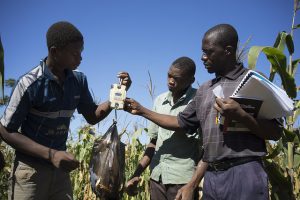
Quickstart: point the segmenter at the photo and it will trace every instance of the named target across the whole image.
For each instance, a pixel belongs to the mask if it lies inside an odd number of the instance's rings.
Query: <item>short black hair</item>
[[[191,75],[195,75],[196,70],[196,66],[194,61],[191,58],[187,57],[180,57],[176,59],[172,64],[172,66],[177,68],[180,69],[184,70],[186,72]]]
[[[49,27],[49,28],[46,35],[48,49],[49,49],[53,46],[60,48],[64,48],[66,46],[71,43],[78,42],[83,42],[83,36],[79,30],[72,24],[66,21],[60,21],[56,23],[55,23]]]
[[[211,28],[205,33],[204,37],[205,37],[211,34],[216,34],[218,43],[219,44],[223,47],[225,47],[229,45],[233,47],[235,51],[237,50],[238,38],[238,34],[236,30],[232,25],[228,24],[219,24]]]

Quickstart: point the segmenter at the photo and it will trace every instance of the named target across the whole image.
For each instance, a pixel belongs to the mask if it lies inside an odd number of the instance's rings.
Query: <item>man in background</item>
[[[150,180],[150,196],[152,200],[174,200],[178,190],[190,180],[193,174],[196,165],[200,159],[200,146],[199,135],[197,131],[188,134],[182,131],[178,132],[170,131],[150,122],[148,129],[148,134],[150,138],[150,142],[146,149],[143,157],[140,161],[136,170],[129,181],[127,183],[127,191],[128,195],[133,195],[137,194],[137,186],[140,180],[140,176],[150,164],[151,177]],[[163,114],[166,114],[175,116],[184,109],[187,105],[192,100],[196,93],[196,89],[192,88],[196,67],[194,61],[187,57],[180,57],[173,62],[170,67],[168,73],[167,84],[169,91],[161,94],[154,101],[153,111]],[[196,188],[192,191],[195,194],[194,199],[198,199],[198,189]]]

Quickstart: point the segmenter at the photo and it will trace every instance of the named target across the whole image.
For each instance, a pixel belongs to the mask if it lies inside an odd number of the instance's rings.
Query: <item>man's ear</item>
[[[51,48],[50,46],[49,52],[54,58],[57,54],[57,47],[53,46]]]
[[[57,47],[53,46],[51,48],[50,46],[49,53],[49,57],[50,55],[54,62],[55,60],[55,63],[60,56],[59,55],[59,49]]]
[[[226,55],[232,55],[234,52],[234,50],[232,46],[229,45],[225,47],[225,51],[224,49]]]

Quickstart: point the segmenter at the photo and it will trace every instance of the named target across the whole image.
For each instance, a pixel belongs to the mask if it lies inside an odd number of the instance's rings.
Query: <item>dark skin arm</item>
[[[191,180],[185,185],[180,189],[178,191],[175,200],[192,200],[193,198],[194,191],[199,185],[201,181],[204,176],[206,170],[208,166],[208,165],[205,161],[204,163],[201,159],[198,164],[196,169]]]
[[[182,130],[184,129],[180,128],[178,121],[176,116],[175,116],[160,114],[146,108],[139,104],[140,103],[136,101],[133,99],[129,98],[125,100],[125,111],[126,111],[134,115],[139,115],[151,121],[161,127],[169,130],[178,131]]]
[[[156,139],[152,139],[148,145],[146,149],[143,157],[140,161],[134,173],[130,179],[126,184],[126,192],[129,196],[133,196],[137,194],[137,186],[141,179],[140,180],[140,176],[149,165],[151,161],[155,151],[156,141],[157,141]]]
[[[7,131],[5,127],[0,124],[0,133],[1,137],[6,143],[10,145],[14,148],[29,155],[47,160],[52,163],[55,167],[60,168],[61,168],[66,171],[71,171],[75,169],[79,166],[79,162],[75,159],[73,155],[67,152],[63,151],[58,151],[44,146],[37,143],[25,136],[17,132],[11,132]]]
[[[110,106],[110,102],[108,101],[106,101],[98,105],[95,111],[96,112],[90,113],[82,113],[82,114],[88,123],[94,125],[96,124],[108,116],[112,110]]]
[[[216,98],[216,103],[214,104],[214,108],[229,120],[235,120],[240,122],[244,124],[252,133],[265,140],[275,140],[275,141],[279,140],[282,134],[282,129],[274,120],[262,119],[256,119],[251,115],[242,109],[240,105],[235,101],[232,99],[228,99],[224,100],[219,98]]]

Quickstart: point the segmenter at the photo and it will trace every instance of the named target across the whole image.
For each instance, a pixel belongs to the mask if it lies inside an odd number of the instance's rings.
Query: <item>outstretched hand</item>
[[[126,184],[126,192],[129,196],[133,196],[137,195],[138,191],[137,190],[138,183],[142,180],[141,179],[140,177],[133,177],[133,178],[129,180]]]
[[[126,90],[128,90],[130,87],[132,83],[132,81],[128,72],[119,72],[117,76],[119,79],[120,77],[121,83],[119,84],[126,86]]]
[[[139,102],[138,102],[131,98],[127,98],[126,97],[125,102],[124,110],[134,115],[140,115],[142,112],[143,106],[140,105]]]
[[[51,156],[50,158],[52,163],[55,167],[63,169],[65,171],[69,172],[79,167],[79,161],[75,159],[74,155],[73,155],[70,153],[63,151],[61,151],[51,150]]]

